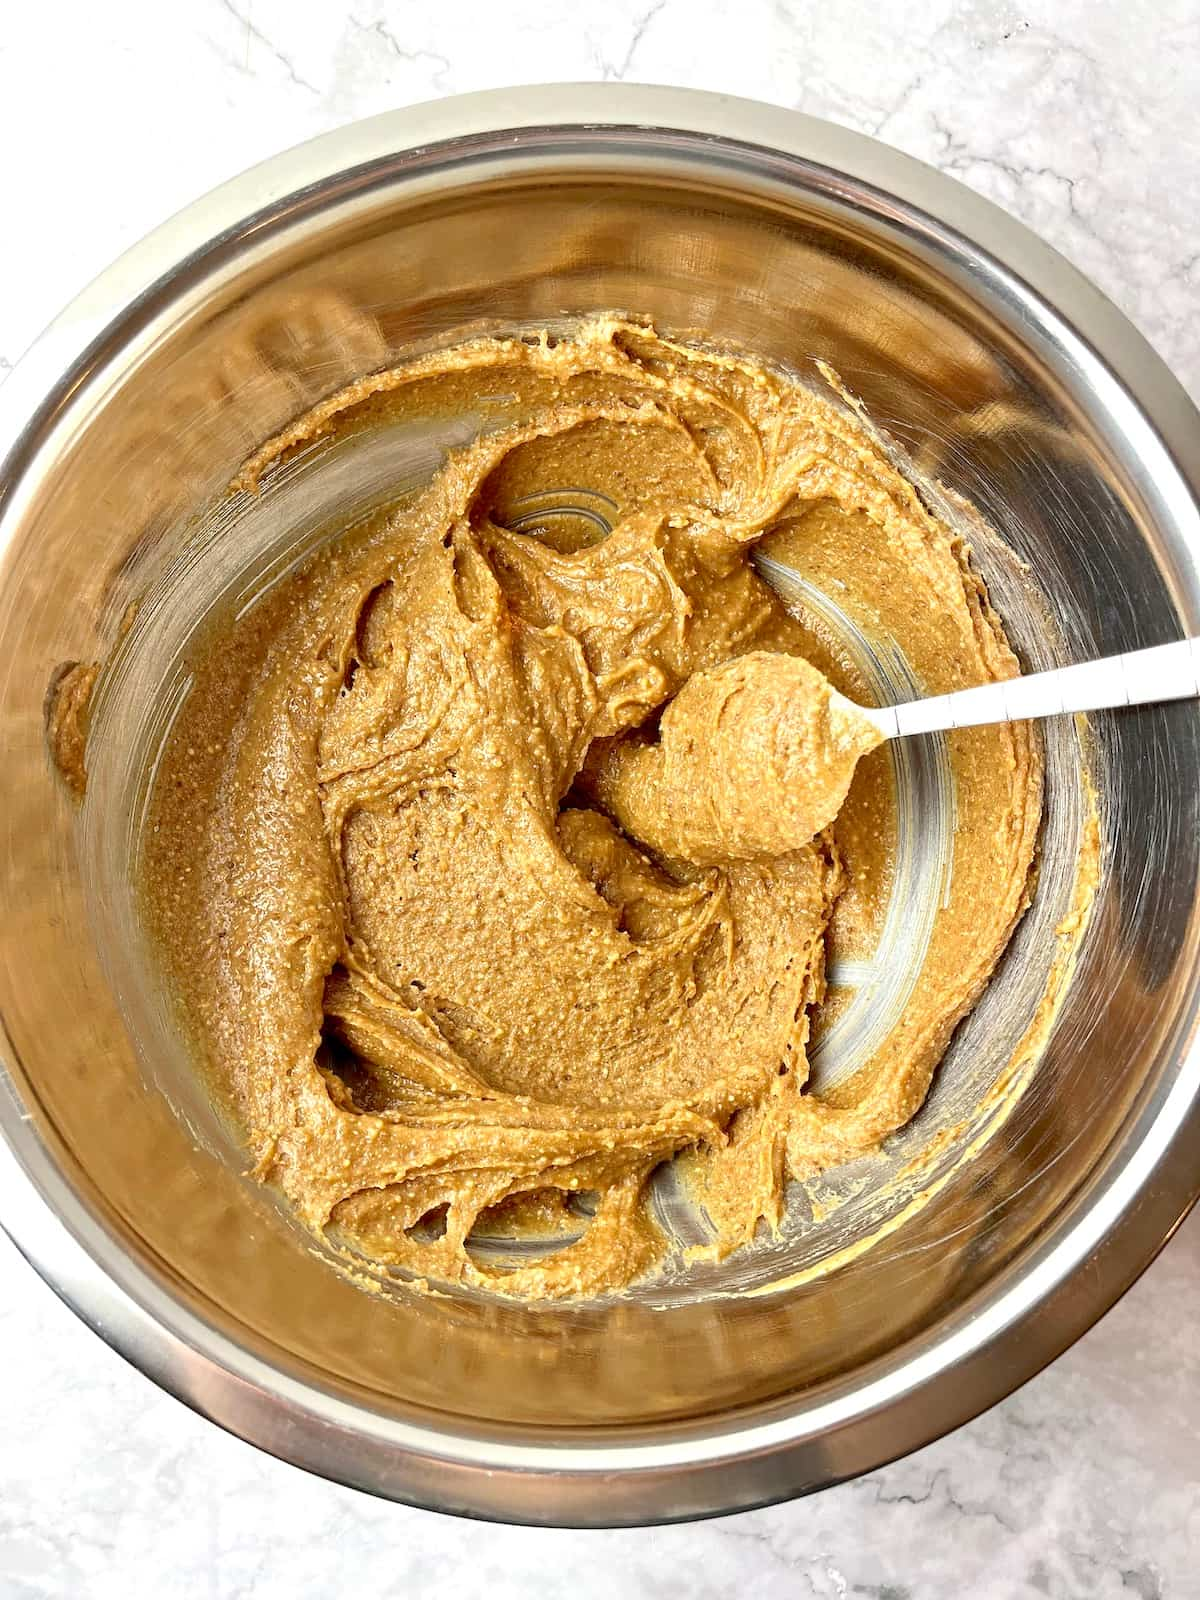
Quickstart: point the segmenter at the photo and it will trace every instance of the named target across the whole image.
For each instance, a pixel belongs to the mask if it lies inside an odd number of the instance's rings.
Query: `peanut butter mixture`
[[[846,410],[753,363],[674,343],[645,328],[601,318],[564,340],[478,340],[361,383],[260,454],[251,478],[283,450],[381,407],[397,419],[476,415],[480,432],[421,489],[323,549],[240,620],[212,631],[158,772],[143,865],[147,912],[213,1084],[236,1111],[260,1177],[279,1186],[306,1224],[336,1244],[424,1277],[530,1296],[590,1294],[627,1285],[659,1261],[665,1244],[645,1202],[654,1169],[682,1151],[720,1254],[780,1221],[784,1183],[871,1149],[917,1110],[953,1027],[981,992],[1024,906],[1040,806],[1040,763],[1024,726],[952,735],[957,814],[954,869],[917,987],[883,1048],[831,1093],[807,1089],[809,1036],[840,999],[826,988],[826,956],[869,956],[890,888],[895,834],[889,761],[872,727],[828,689],[864,697],[853,668],[819,618],[789,614],[749,559],[764,536],[904,651],[929,693],[1013,674],[1017,665],[964,551]],[[473,1241],[536,1225],[559,1244],[523,1265],[491,1259]]]

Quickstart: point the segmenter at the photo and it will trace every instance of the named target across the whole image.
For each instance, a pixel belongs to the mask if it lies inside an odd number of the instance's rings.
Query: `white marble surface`
[[[0,259],[0,378],[59,305],[124,246],[197,193],[265,155],[351,118],[444,93],[519,82],[599,78],[673,82],[756,96],[857,126],[946,169],[1024,218],[1087,270],[1129,313],[1200,396],[1200,2],[1182,0],[616,0],[591,8],[532,0],[116,0],[26,4],[9,5],[0,28],[0,122],[6,225]],[[904,1462],[811,1500],[694,1527],[595,1534],[483,1527],[400,1508],[317,1482],[227,1437],[156,1390],[87,1332],[0,1239],[0,1597],[168,1595],[298,1599],[349,1594],[523,1597],[540,1590],[577,1596],[808,1596],[871,1600],[1191,1600],[1200,1593],[1200,1216],[1195,1217],[1123,1303],[1051,1369],[989,1415]]]

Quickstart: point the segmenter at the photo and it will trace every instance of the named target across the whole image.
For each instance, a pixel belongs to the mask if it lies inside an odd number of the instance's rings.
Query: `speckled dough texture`
[[[482,414],[486,425],[418,492],[329,544],[242,620],[210,632],[159,772],[144,857],[145,909],[207,1072],[237,1115],[260,1177],[279,1186],[306,1224],[338,1244],[423,1277],[531,1297],[593,1294],[626,1286],[660,1262],[665,1244],[644,1203],[654,1169],[682,1150],[720,1255],[779,1223],[785,1184],[873,1148],[919,1107],[954,1026],[981,993],[1025,905],[1042,799],[1038,749],[1023,725],[960,732],[950,739],[956,794],[955,871],[914,993],[882,1048],[828,1095],[807,1087],[810,1037],[840,997],[826,986],[826,953],[870,954],[890,886],[895,835],[888,753],[829,700],[824,677],[862,699],[853,667],[817,619],[789,613],[751,565],[753,547],[802,548],[905,653],[930,693],[1013,674],[1017,665],[966,552],[844,407],[758,365],[604,317],[563,338],[477,340],[363,382],[260,453],[246,482],[288,448],[380,404],[404,418]],[[513,1265],[471,1249],[477,1231],[542,1230],[557,1247]]]

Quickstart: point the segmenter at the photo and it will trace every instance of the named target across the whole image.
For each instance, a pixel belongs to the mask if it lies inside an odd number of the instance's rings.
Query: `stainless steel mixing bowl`
[[[827,1275],[810,1271],[846,1240],[846,1216],[802,1219],[770,1270],[584,1304],[530,1307],[465,1295],[431,1298],[369,1294],[329,1270],[206,1126],[183,1059],[148,1045],[110,930],[123,885],[89,861],[89,833],[47,765],[42,702],[56,667],[109,650],[129,606],[218,527],[212,509],[244,455],[282,424],[353,377],[457,331],[619,307],[734,340],[795,369],[828,359],[929,476],[974,501],[1031,569],[1046,613],[1016,630],[1029,655],[1115,651],[1200,631],[1200,420],[1178,385],[1115,308],[1023,228],[948,179],[850,132],[752,104],[670,90],[572,86],[465,97],[362,123],[288,153],[200,201],[122,259],[57,321],[0,392],[0,1016],[0,1219],[30,1260],[80,1315],[148,1374],[224,1426],[298,1464],[383,1494],[444,1509],[541,1523],[623,1524],[730,1510],[819,1487],[878,1465],[964,1421],[1039,1369],[1102,1313],[1155,1254],[1195,1198],[1200,1171],[1200,1052],[1196,1051],[1200,718],[1191,704],[1097,717],[1090,758],[1104,813],[1105,872],[1078,968],[1032,1083],[970,1161],[945,1162],[925,1199],[882,1241]],[[927,1142],[945,1124],[953,1089],[1011,1025],[989,996],[909,1137]],[[995,988],[1009,994],[1053,934],[1036,908]],[[1051,830],[1070,800],[1065,778],[1051,794]],[[1064,845],[1050,832],[1045,875],[1061,870]]]

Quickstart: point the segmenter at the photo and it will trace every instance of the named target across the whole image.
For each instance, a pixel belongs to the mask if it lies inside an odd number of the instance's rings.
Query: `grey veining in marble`
[[[1200,2],[1184,0],[618,0],[585,9],[564,0],[320,0],[119,0],[33,5],[11,5],[0,27],[0,109],[6,225],[0,264],[0,379],[59,305],[125,246],[204,189],[276,150],[352,118],[445,93],[526,81],[609,79],[672,82],[759,97],[859,127],[952,173],[1028,222],[1094,278],[1148,335],[1195,395],[1200,382]],[[1187,1224],[1138,1286],[1074,1351],[985,1417],[903,1462],[810,1500],[693,1527],[590,1534],[471,1525],[389,1505],[314,1480],[223,1434],[157,1391],[81,1326],[0,1238],[0,1599],[171,1594],[269,1600],[350,1594],[524,1597],[544,1589],[585,1600],[677,1594],[870,1600],[1194,1600],[1200,1590],[1200,1215]]]

